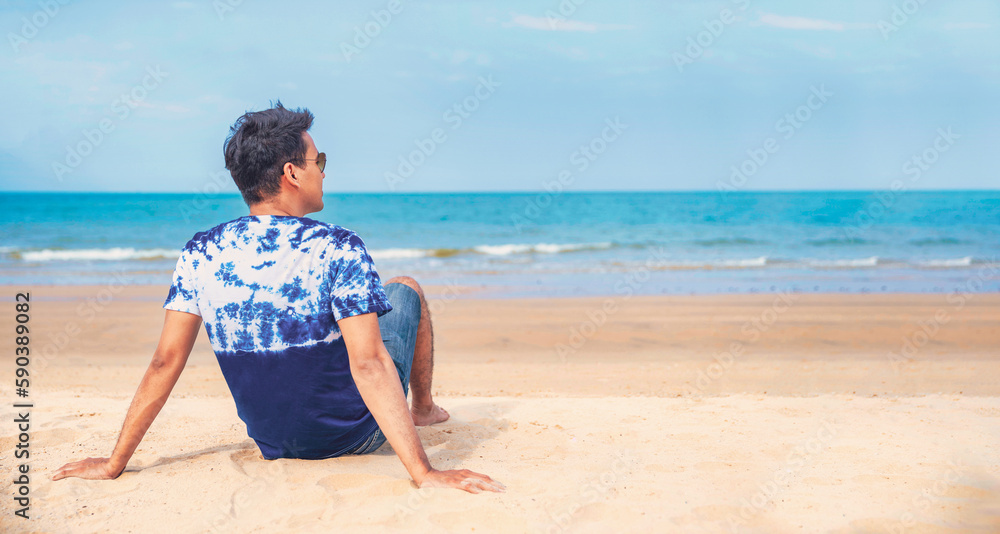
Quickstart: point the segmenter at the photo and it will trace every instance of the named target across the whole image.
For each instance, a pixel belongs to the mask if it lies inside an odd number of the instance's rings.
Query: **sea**
[[[603,296],[774,293],[979,293],[1000,291],[1000,191],[885,191],[842,192],[589,192],[326,194],[324,210],[309,217],[353,230],[362,237],[383,280],[395,275],[409,275],[454,296],[500,297]],[[196,233],[249,213],[238,194],[60,193],[7,193],[0,193],[0,284],[20,286],[130,283],[168,286],[180,248]]]

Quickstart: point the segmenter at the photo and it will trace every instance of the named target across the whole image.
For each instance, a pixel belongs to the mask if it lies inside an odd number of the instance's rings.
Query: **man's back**
[[[350,230],[306,218],[271,215],[242,217],[198,234],[184,246],[164,308],[201,315],[221,368],[249,433],[266,458],[286,457],[319,458],[341,455],[364,440],[377,426],[352,380],[347,351],[336,322],[345,317],[374,312],[381,315],[391,309],[378,275],[361,239]]]
[[[226,165],[251,214],[195,235],[178,258],[159,342],[130,406],[111,456],[68,463],[55,472],[53,480],[69,477],[108,479],[119,477],[178,380],[204,323],[241,417],[265,457],[325,458],[347,453],[368,454],[388,441],[418,487],[449,486],[471,492],[504,490],[487,476],[463,469],[439,471],[431,467],[415,427],[447,421],[449,415],[432,399],[433,335],[427,303],[420,285],[409,276],[390,279],[388,297],[360,238],[348,230],[303,217],[323,209],[323,181],[326,158],[308,133],[314,117],[308,110],[289,110],[278,103],[271,109],[243,114],[233,125],[224,147]],[[407,407],[406,384],[412,385],[413,407]]]

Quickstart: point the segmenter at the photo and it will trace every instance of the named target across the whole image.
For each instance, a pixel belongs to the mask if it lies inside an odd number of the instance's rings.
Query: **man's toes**
[[[427,410],[413,410],[411,413],[415,425],[420,426],[426,426],[445,421],[449,419],[450,415],[442,408],[436,405],[433,406],[433,407]]]

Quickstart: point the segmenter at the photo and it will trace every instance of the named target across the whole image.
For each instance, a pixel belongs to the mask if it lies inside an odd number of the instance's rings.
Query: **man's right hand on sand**
[[[418,484],[419,488],[436,487],[443,487],[461,489],[471,493],[481,493],[482,491],[505,492],[505,486],[486,475],[464,469],[458,470],[439,471],[431,469]]]
[[[87,458],[87,459],[66,464],[60,468],[52,475],[51,480],[56,481],[64,478],[73,477],[77,477],[87,479],[102,480],[115,479],[124,471],[124,466],[118,467],[112,463],[110,458]]]

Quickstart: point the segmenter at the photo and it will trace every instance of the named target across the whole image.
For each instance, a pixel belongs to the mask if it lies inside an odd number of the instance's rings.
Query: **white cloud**
[[[878,25],[870,23],[846,23],[821,19],[817,19],[795,16],[785,16],[768,13],[761,14],[757,23],[778,28],[796,30],[825,31],[835,31],[856,30],[875,29]]]
[[[472,57],[472,53],[464,50],[455,50],[452,54],[450,62],[455,65],[460,64],[466,61]]]
[[[770,14],[764,14],[760,16],[760,20],[763,24],[780,28],[802,30],[823,30],[842,31],[846,29],[843,23],[828,21],[820,19],[812,19],[803,17],[789,16],[785,16]]]
[[[634,28],[630,25],[612,24],[603,24],[578,21],[552,17],[536,17],[528,15],[520,15],[512,13],[512,20],[503,26],[508,27],[515,26],[530,29],[546,31],[575,31],[590,32],[614,30],[626,30]]]
[[[978,22],[965,22],[961,23],[948,23],[944,25],[944,30],[958,30],[981,29],[987,29],[992,27],[990,24]]]

